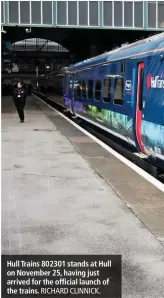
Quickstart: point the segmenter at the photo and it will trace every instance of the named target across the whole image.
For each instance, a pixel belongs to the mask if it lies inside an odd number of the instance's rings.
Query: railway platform
[[[25,123],[20,123],[12,101],[11,97],[2,97],[2,254],[122,254],[122,298],[164,298],[164,193],[108,152],[92,139],[87,136],[66,120],[57,112],[35,97],[29,97],[25,111]]]

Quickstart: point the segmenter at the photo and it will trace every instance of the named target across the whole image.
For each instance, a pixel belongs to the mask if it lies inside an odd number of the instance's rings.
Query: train
[[[65,71],[62,78],[64,104],[66,110],[71,112],[74,116],[82,119],[123,140],[131,145],[139,156],[146,159],[158,167],[160,171],[164,172],[164,33],[160,33],[135,42],[131,44],[127,44],[98,56],[77,63],[68,67]]]
[[[67,68],[65,67],[64,67],[59,70],[61,71],[56,71],[41,75],[38,80],[38,91],[48,97],[50,97],[54,95],[54,94],[60,97],[64,96],[63,95],[63,85],[64,75]]]

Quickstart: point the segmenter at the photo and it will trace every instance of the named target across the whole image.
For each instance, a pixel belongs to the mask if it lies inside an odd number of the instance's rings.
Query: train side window
[[[110,100],[110,93],[111,83],[111,79],[104,79],[104,102],[108,103]]]
[[[81,88],[82,98],[86,98],[86,84],[84,80],[81,82]]]
[[[101,98],[101,81],[99,80],[97,80],[95,86],[95,100],[100,100]]]
[[[81,81],[77,81],[76,90],[76,97],[79,98],[81,97]]]
[[[125,62],[121,62],[121,73],[125,73],[126,71],[126,63]]]
[[[89,99],[93,99],[93,80],[89,80],[88,83],[88,97]]]
[[[114,104],[121,105],[123,105],[123,99],[124,83],[124,79],[122,78],[117,78],[116,80],[115,78],[114,85]]]
[[[75,77],[74,82],[73,88],[74,86],[73,91],[73,97],[76,101],[77,96],[77,92],[78,80],[77,81]]]

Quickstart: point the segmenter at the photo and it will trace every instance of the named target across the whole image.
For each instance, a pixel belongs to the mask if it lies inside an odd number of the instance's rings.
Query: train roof
[[[137,41],[131,44],[126,44],[122,46],[111,51],[105,53],[101,55],[83,61],[70,66],[67,70],[67,71],[71,71],[99,64],[107,62],[111,60],[127,59],[135,55],[141,55],[139,56],[145,55],[155,50],[161,49],[162,47],[164,51],[164,32],[159,34],[154,35],[142,40]]]

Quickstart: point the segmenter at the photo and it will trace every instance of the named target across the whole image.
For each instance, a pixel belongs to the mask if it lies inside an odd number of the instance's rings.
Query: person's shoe
[[[20,120],[20,123],[24,123],[24,120]]]

